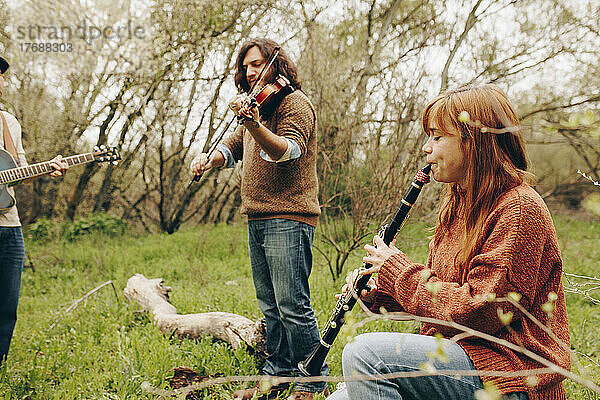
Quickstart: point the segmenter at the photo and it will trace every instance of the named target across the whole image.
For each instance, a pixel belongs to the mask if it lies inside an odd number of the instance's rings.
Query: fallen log
[[[163,278],[149,279],[139,273],[128,279],[127,285],[123,291],[125,298],[130,301],[134,301],[140,305],[143,311],[153,315],[154,322],[160,332],[166,335],[174,335],[179,337],[198,338],[209,335],[215,338],[229,343],[235,349],[239,349],[244,342],[258,357],[264,357],[265,329],[263,320],[253,321],[237,314],[222,312],[214,312],[178,315],[176,308],[169,301],[169,293],[173,290],[164,284]]]

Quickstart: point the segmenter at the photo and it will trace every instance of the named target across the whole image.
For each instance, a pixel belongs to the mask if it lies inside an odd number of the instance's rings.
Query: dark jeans
[[[25,258],[25,253],[24,244],[21,227],[0,227],[0,338],[0,363],[8,354],[9,349],[17,317],[17,309],[20,291],[21,275]]]
[[[301,375],[296,365],[305,359],[319,343],[320,337],[316,319],[311,305],[308,280],[312,267],[312,242],[315,228],[302,222],[283,219],[271,219],[268,220],[249,221],[248,226],[250,258],[254,283],[259,306],[265,317],[266,323],[266,344],[268,356],[262,371],[264,375],[281,376]],[[325,390],[325,382],[299,383],[296,389],[313,392]],[[327,365],[323,366],[322,374],[327,375]]]

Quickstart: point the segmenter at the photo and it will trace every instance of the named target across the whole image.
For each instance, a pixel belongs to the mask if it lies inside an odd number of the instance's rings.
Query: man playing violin
[[[224,141],[210,157],[205,152],[195,158],[190,167],[192,174],[199,175],[214,167],[233,167],[237,161],[243,161],[241,189],[241,212],[248,217],[249,252],[254,283],[259,306],[266,319],[266,344],[268,356],[261,373],[270,376],[287,376],[300,375],[296,364],[306,358],[317,345],[320,337],[315,316],[311,306],[308,280],[312,266],[312,244],[314,232],[320,213],[316,164],[317,149],[316,114],[313,106],[301,89],[295,66],[283,51],[268,65],[269,56],[280,46],[268,39],[253,39],[243,44],[237,56],[235,82],[241,93],[229,101],[229,106],[243,123]],[[254,87],[260,87],[274,82],[282,75],[294,90],[268,109],[251,105],[248,96]],[[325,382],[298,383],[288,399],[313,399],[314,393],[326,390]],[[234,398],[250,399],[261,389],[257,387],[236,391]],[[286,390],[286,386],[276,386],[263,396],[270,397],[278,392]],[[328,370],[325,364],[321,374],[326,375]]]

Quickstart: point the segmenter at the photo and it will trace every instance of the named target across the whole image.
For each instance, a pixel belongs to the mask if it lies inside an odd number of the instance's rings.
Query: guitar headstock
[[[112,162],[115,166],[118,160],[121,160],[121,157],[117,147],[108,147],[104,145],[99,146],[95,146],[94,151],[91,153],[94,157],[95,161],[104,162]]]

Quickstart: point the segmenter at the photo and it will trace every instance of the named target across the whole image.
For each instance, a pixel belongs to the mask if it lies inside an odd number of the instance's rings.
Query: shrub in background
[[[49,238],[58,232],[58,228],[57,223],[51,220],[44,218],[40,218],[35,222],[27,226],[25,235],[29,240],[36,241],[45,240]]]
[[[94,233],[99,233],[113,237],[124,233],[126,226],[126,222],[122,219],[106,213],[95,213],[88,216],[80,218],[69,224],[64,227],[63,235],[68,241],[73,241],[83,236]]]
[[[585,198],[582,203],[583,208],[585,209],[596,216],[600,217],[600,193],[592,193],[585,197]]]

